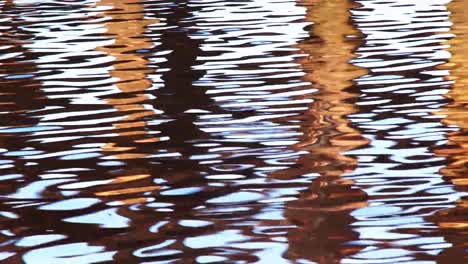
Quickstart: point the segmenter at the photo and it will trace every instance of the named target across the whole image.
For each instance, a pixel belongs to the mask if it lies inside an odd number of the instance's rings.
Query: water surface
[[[152,0],[20,1],[0,0],[0,259],[6,263],[293,263],[463,263],[466,253],[467,117],[465,87],[468,55],[464,48],[468,27],[464,1],[394,0],[343,1],[335,0],[156,1]]]

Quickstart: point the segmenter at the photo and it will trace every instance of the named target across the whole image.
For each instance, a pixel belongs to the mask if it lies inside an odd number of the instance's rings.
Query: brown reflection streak
[[[145,130],[146,122],[141,121],[143,118],[154,115],[154,112],[146,108],[142,103],[149,99],[146,95],[140,94],[151,86],[151,81],[147,79],[147,75],[153,71],[147,68],[149,62],[135,51],[145,49],[152,47],[149,39],[143,37],[147,26],[159,22],[154,19],[145,19],[143,11],[144,7],[140,0],[128,0],[124,1],[108,0],[102,0],[98,3],[101,6],[113,7],[102,14],[112,20],[105,24],[108,33],[115,41],[113,45],[98,48],[97,50],[104,52],[115,58],[114,70],[111,71],[111,76],[118,79],[116,85],[121,92],[126,97],[120,98],[107,98],[106,102],[125,114],[125,119],[113,124],[121,137],[137,137],[136,142],[144,136],[148,136]],[[126,147],[120,147],[114,143],[109,143],[102,147],[104,151],[115,152],[123,152],[133,149]],[[142,153],[121,153],[114,155],[119,159],[127,159],[142,158],[146,155]],[[151,141],[159,141],[152,138]]]
[[[305,79],[313,83],[315,87],[319,88],[319,93],[314,96],[315,101],[305,115],[315,123],[307,125],[303,138],[297,147],[325,155],[332,155],[334,160],[338,160],[342,163],[356,165],[355,159],[341,155],[340,153],[367,144],[366,140],[360,136],[358,131],[348,126],[349,122],[344,116],[356,112],[356,107],[344,101],[356,95],[343,91],[352,84],[352,79],[365,74],[365,70],[349,64],[349,60],[354,57],[353,52],[358,43],[348,37],[358,33],[350,24],[348,11],[351,7],[350,3],[343,1],[310,1],[307,16],[307,20],[314,23],[313,32],[320,38],[297,45],[301,50],[308,55],[304,60],[300,61],[302,67],[306,73]],[[321,135],[327,135],[328,145],[326,149],[316,147],[320,144]],[[341,169],[337,171],[331,170],[322,171],[328,175],[338,176],[344,173]]]
[[[348,63],[353,56],[353,52],[358,44],[352,36],[357,31],[349,24],[349,11],[351,4],[346,1],[334,0],[330,1],[305,1],[304,4],[308,7],[307,20],[314,23],[312,32],[317,36],[298,45],[299,49],[308,56],[299,62],[306,73],[304,79],[320,89],[314,96],[315,101],[304,115],[305,124],[302,128],[303,136],[295,148],[309,153],[298,160],[298,171],[283,171],[273,176],[282,178],[300,174],[315,173],[321,174],[300,197],[298,201],[288,202],[285,214],[289,221],[299,227],[289,232],[289,249],[285,256],[291,259],[308,259],[321,263],[338,263],[343,257],[361,250],[357,247],[341,245],[358,238],[349,225],[354,219],[349,215],[350,211],[367,205],[365,192],[353,187],[354,181],[339,177],[353,170],[357,164],[357,160],[342,154],[343,152],[360,147],[368,143],[356,130],[350,127],[346,115],[356,112],[355,107],[345,101],[355,96],[344,90],[352,84],[352,79],[365,74],[365,70],[355,67]]]
[[[103,151],[112,153],[112,159],[124,160],[144,158],[147,154],[131,152],[137,149],[134,143],[156,142],[160,140],[149,135],[146,130],[147,122],[142,119],[155,114],[152,110],[145,108],[144,102],[150,100],[144,92],[151,87],[151,82],[146,76],[155,70],[148,69],[148,60],[136,51],[152,47],[152,41],[144,36],[147,26],[159,22],[155,19],[148,19],[144,17],[144,6],[141,0],[127,0],[123,1],[111,0],[101,0],[97,6],[107,8],[102,15],[110,19],[104,26],[107,30],[106,34],[114,39],[114,44],[97,48],[97,50],[105,53],[115,58],[115,63],[110,73],[112,77],[119,80],[114,84],[119,90],[118,97],[105,98],[106,103],[111,105],[125,116],[121,121],[112,124],[122,142],[109,142],[102,147]],[[96,196],[114,196],[126,194],[137,194],[157,190],[160,186],[136,186],[131,188],[104,191],[95,193]],[[145,168],[127,172],[136,174],[117,178],[109,184],[114,184],[126,182],[137,182],[150,176]],[[135,202],[128,199],[119,202],[123,204]],[[130,139],[135,142],[124,145]]]
[[[452,54],[450,61],[442,67],[451,71],[449,78],[454,81],[452,89],[446,96],[453,101],[438,113],[446,116],[442,121],[447,124],[457,126],[461,130],[453,132],[448,135],[448,143],[442,147],[437,148],[433,151],[439,155],[448,158],[450,162],[441,172],[444,176],[452,182],[457,190],[465,192],[468,191],[468,96],[466,90],[468,87],[468,51],[465,44],[468,43],[468,18],[465,11],[468,10],[468,2],[464,1],[453,1],[447,6],[451,12],[451,19],[453,23],[452,32],[457,36],[449,41],[450,46],[449,50]],[[461,261],[467,259],[465,251],[468,246],[467,236],[468,234],[468,200],[465,198],[459,200],[455,208],[440,211],[430,219],[438,225],[447,241],[453,246],[445,250],[439,257],[440,263],[453,263],[454,260]]]

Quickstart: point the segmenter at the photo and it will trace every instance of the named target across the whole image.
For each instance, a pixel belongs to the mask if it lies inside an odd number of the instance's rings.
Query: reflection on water
[[[139,158],[144,157],[143,153],[132,152],[137,144],[160,141],[158,137],[149,135],[145,128],[149,125],[145,119],[154,115],[156,111],[147,105],[152,96],[144,91],[153,86],[147,75],[155,71],[148,68],[149,61],[141,54],[147,49],[153,46],[150,39],[143,36],[148,25],[157,23],[157,19],[144,19],[143,6],[138,0],[121,2],[106,0],[102,0],[97,3],[97,7],[103,7],[102,17],[109,19],[104,25],[107,35],[115,40],[110,44],[95,49],[115,58],[118,63],[114,64],[110,74],[116,81],[115,85],[120,91],[105,98],[106,103],[113,106],[117,111],[122,112],[125,117],[112,124],[121,139],[116,142],[108,142],[101,147],[104,151],[115,152],[115,157],[119,159]]]
[[[452,262],[462,258],[466,249],[465,186],[464,109],[464,43],[467,24],[463,2],[381,0],[361,1],[315,0],[181,1],[139,0],[21,1],[0,1],[0,210],[1,260],[17,263],[93,263],[104,262],[143,263],[415,263]]]
[[[409,262],[420,260],[430,261],[451,245],[441,233],[435,231],[438,226],[425,218],[441,209],[451,207],[461,194],[455,191],[439,172],[448,161],[444,158],[433,154],[431,148],[445,144],[446,133],[455,129],[442,123],[442,116],[432,114],[449,102],[444,96],[450,88],[451,82],[446,79],[448,71],[440,70],[435,66],[446,63],[450,55],[445,49],[448,47],[444,42],[454,36],[450,32],[449,13],[446,6],[447,1],[416,1],[418,2],[397,1],[361,1],[361,6],[352,10],[352,18],[357,28],[365,35],[363,44],[356,51],[359,57],[353,60],[352,64],[368,69],[369,73],[354,80],[356,84],[352,90],[360,93],[355,103],[359,108],[359,113],[347,115],[365,137],[371,140],[369,146],[355,151],[348,151],[347,154],[355,156],[359,159],[359,167],[347,176],[355,180],[357,185],[367,193],[369,205],[350,213],[358,220],[352,224],[360,235],[358,241],[352,242],[366,248],[342,262],[386,263]]]
[[[467,179],[468,165],[468,149],[467,142],[468,120],[467,97],[466,92],[468,72],[468,54],[464,45],[468,40],[468,18],[465,14],[468,7],[468,3],[463,1],[454,1],[447,6],[451,12],[451,19],[454,24],[451,31],[457,36],[448,42],[450,46],[449,50],[452,54],[448,63],[440,68],[449,70],[451,75],[446,78],[454,82],[449,93],[445,96],[452,100],[446,107],[439,111],[440,114],[445,115],[443,122],[449,125],[458,127],[457,131],[452,132],[448,134],[448,144],[435,148],[434,152],[441,156],[446,157],[449,161],[448,165],[440,170],[447,180],[454,184],[456,190],[462,192],[466,192],[468,183]],[[451,263],[455,258],[461,262],[467,262],[467,256],[466,251],[468,244],[466,236],[468,229],[468,220],[466,216],[468,214],[466,196],[456,202],[456,207],[439,211],[435,215],[430,217],[438,226],[444,234],[447,240],[452,246],[446,249],[438,258],[440,263]]]
[[[360,135],[358,131],[350,127],[344,116],[357,112],[357,107],[345,101],[358,95],[344,91],[352,84],[353,79],[367,72],[348,63],[360,42],[356,38],[358,33],[350,24],[349,14],[350,2],[334,1],[307,1],[302,3],[309,8],[305,18],[313,24],[313,32],[315,37],[301,42],[298,46],[307,57],[299,60],[306,74],[303,78],[319,89],[314,96],[314,101],[303,115],[301,141],[296,144],[294,148],[309,153],[296,160],[296,168],[291,168],[271,174],[275,177],[290,179],[302,174],[313,174],[317,176],[300,195],[298,200],[287,202],[285,216],[296,227],[289,232],[289,246],[286,256],[294,262],[308,260],[312,260],[321,263],[338,263],[342,257],[359,251],[362,247],[345,244],[358,238],[358,234],[350,225],[354,220],[350,214],[352,210],[367,206],[366,195],[361,189],[355,188],[353,179],[344,179],[340,176],[351,171],[357,166],[357,159],[340,153],[366,145],[368,141]]]

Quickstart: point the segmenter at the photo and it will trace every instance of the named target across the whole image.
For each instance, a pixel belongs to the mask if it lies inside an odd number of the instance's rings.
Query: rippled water
[[[467,1],[421,0],[371,0],[353,1],[331,0],[201,0],[187,1],[131,0],[38,0],[0,0],[0,259],[6,263],[402,263],[466,263],[468,230],[468,144],[468,51]]]

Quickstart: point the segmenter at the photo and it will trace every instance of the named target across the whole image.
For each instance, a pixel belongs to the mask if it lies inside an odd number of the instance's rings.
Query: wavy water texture
[[[347,115],[351,121],[371,143],[367,147],[345,153],[359,158],[359,167],[347,176],[354,180],[357,186],[367,193],[369,205],[350,213],[358,220],[352,223],[355,231],[360,233],[359,240],[351,242],[365,247],[360,252],[343,260],[343,263],[418,263],[422,260],[433,264],[436,255],[453,245],[437,229],[437,225],[427,218],[442,209],[453,207],[456,200],[464,195],[453,189],[452,183],[447,181],[439,171],[447,164],[446,158],[433,154],[432,148],[446,144],[446,135],[457,128],[443,122],[443,116],[435,113],[449,102],[444,96],[451,88],[452,82],[446,78],[450,72],[436,67],[446,63],[450,56],[446,41],[454,37],[450,30],[449,12],[446,7],[447,1],[377,1],[360,1],[361,6],[352,10],[352,21],[364,36],[363,43],[355,52],[360,56],[351,63],[369,70],[367,74],[355,79],[356,83],[352,90],[360,93],[355,103],[359,108],[357,114]]]
[[[464,61],[463,45],[466,31],[463,2],[430,1],[254,0],[237,1],[201,0],[83,0],[73,1],[51,0],[0,0],[0,259],[6,263],[384,263],[452,263],[463,258],[466,250],[465,181]]]

